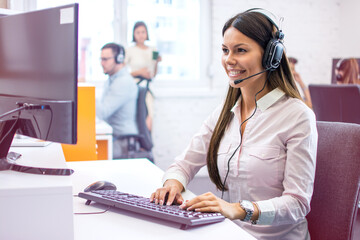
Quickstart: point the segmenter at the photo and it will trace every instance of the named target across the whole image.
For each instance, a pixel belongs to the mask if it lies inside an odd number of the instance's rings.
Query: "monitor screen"
[[[78,29],[78,3],[64,6],[0,17],[0,115],[4,115],[0,119],[0,158],[5,157],[9,149],[13,136],[16,132],[20,134],[44,140],[62,143],[75,144],[77,140],[77,109]],[[6,115],[3,114],[13,110],[14,112]]]

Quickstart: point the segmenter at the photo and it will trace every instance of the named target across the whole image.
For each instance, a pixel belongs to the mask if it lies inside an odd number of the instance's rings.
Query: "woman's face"
[[[137,27],[134,31],[134,36],[136,43],[138,43],[142,44],[146,41],[147,37],[147,32],[145,26],[141,26]]]
[[[248,83],[256,81],[258,79],[265,79],[267,74],[261,74],[250,78],[246,80],[241,83],[235,85],[234,81],[239,79],[243,79],[264,70],[262,64],[263,50],[261,46],[256,42],[250,38],[241,33],[241,32],[232,26],[225,31],[223,41],[222,48],[223,52],[222,59],[222,64],[229,78],[230,86],[238,88],[247,85]]]

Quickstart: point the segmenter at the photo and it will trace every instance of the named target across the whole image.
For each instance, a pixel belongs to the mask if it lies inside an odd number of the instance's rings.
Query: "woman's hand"
[[[198,212],[218,212],[225,216],[226,217],[232,220],[235,219],[243,219],[245,216],[245,211],[240,207],[239,203],[229,203],[217,197],[213,194],[213,193],[210,192],[203,194],[196,197],[191,200],[185,202],[180,206],[182,209],[191,210]]]
[[[165,182],[163,187],[158,189],[153,193],[152,194],[150,198],[150,202],[155,202],[155,204],[157,204],[164,205],[162,204],[170,205],[174,203],[177,204],[181,204],[183,203],[183,199],[181,193],[183,189],[183,185],[178,181],[174,179],[170,179]]]

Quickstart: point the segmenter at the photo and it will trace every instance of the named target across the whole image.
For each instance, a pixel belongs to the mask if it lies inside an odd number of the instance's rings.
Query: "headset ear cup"
[[[118,46],[118,53],[115,57],[115,62],[118,64],[120,64],[124,62],[125,56],[125,51],[123,47],[119,45]]]
[[[276,39],[271,39],[268,44],[265,50],[263,58],[263,67],[268,70],[273,71],[277,68],[279,67],[283,53],[284,47],[282,43],[278,40]]]
[[[124,59],[124,55],[121,53],[119,53],[116,58],[116,63],[118,64],[123,63]]]

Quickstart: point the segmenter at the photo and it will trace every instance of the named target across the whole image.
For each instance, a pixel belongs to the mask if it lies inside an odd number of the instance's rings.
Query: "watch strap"
[[[252,218],[254,211],[254,207],[252,203],[253,202],[251,202],[247,200],[243,200],[240,202],[240,206],[246,213],[246,214],[243,220],[242,221],[246,222],[250,222],[251,217]]]

